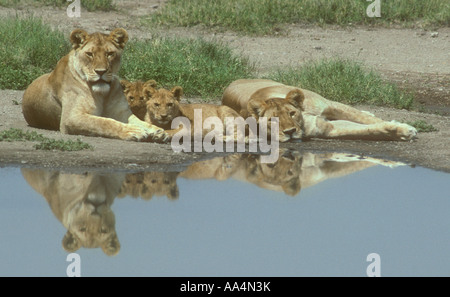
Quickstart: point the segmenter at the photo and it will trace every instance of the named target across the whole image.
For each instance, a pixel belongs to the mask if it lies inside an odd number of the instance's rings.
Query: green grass
[[[422,120],[418,120],[416,121],[407,121],[406,123],[416,128],[418,132],[430,132],[439,131],[432,125],[427,123],[426,121]]]
[[[17,8],[25,6],[39,6],[46,5],[60,7],[69,7],[67,6],[74,1],[69,2],[66,0],[0,0],[0,6]],[[88,11],[108,11],[115,10],[115,5],[113,4],[113,0],[81,0],[81,6],[85,8]]]
[[[365,69],[360,63],[343,59],[325,59],[314,62],[309,62],[299,68],[283,69],[268,75],[268,78],[290,85],[296,86],[313,91],[328,99],[352,105],[357,104],[370,104],[382,106],[389,106],[401,109],[411,109],[413,102],[413,95],[402,92],[395,84],[385,81],[379,74],[374,71]]]
[[[200,96],[206,99],[217,97],[221,95],[225,87],[234,80],[241,78],[250,77],[254,69],[247,59],[233,54],[229,47],[221,43],[205,41],[201,39],[165,38],[153,38],[152,40],[140,41],[131,41],[127,44],[123,55],[120,76],[132,81],[154,79],[161,86],[170,88],[177,85],[182,86],[186,95],[191,96]]]
[[[154,79],[163,87],[170,88],[176,85],[182,86],[187,97],[203,97],[206,101],[219,98],[228,84],[236,79],[256,77],[255,68],[247,58],[234,54],[230,47],[222,43],[208,41],[201,39],[169,38],[156,37],[150,40],[131,40],[126,46],[119,75],[131,81]],[[413,103],[413,96],[398,89],[396,85],[383,80],[378,73],[364,68],[361,64],[351,61],[339,59],[334,59],[308,63],[297,69],[281,69],[269,75],[271,79],[290,85],[294,85],[314,91],[329,99],[349,104],[364,103],[410,109]],[[32,17],[25,18],[13,17],[0,20],[0,88],[24,90],[37,76],[53,70],[58,60],[70,50],[68,38],[58,31],[53,31],[40,20]]]
[[[9,142],[18,141],[42,141],[46,138],[41,134],[38,134],[38,133],[34,131],[30,132],[30,131],[25,132],[21,129],[11,128],[12,129],[1,131],[0,134],[0,142],[3,141]]]
[[[92,145],[82,142],[79,138],[75,141],[69,140],[57,140],[48,138],[34,131],[24,131],[20,129],[12,128],[11,129],[2,131],[0,133],[0,142],[5,141],[10,142],[19,141],[23,141],[40,142],[33,147],[38,150],[49,150],[72,151],[77,151],[87,149],[93,149]]]
[[[384,25],[399,24],[406,26],[450,26],[450,1],[446,0],[381,0],[381,18],[371,18],[366,15],[366,9],[371,2],[363,0],[213,0],[171,0],[158,12],[147,17],[148,26],[162,25],[177,26],[194,26],[200,24],[210,27],[216,27],[256,35],[271,34],[279,31],[285,24],[303,23],[323,25],[328,24],[346,25],[351,24],[380,24]]]
[[[44,140],[34,146],[36,148],[34,149],[43,150],[50,150],[71,151],[78,151],[87,149],[91,149],[92,151],[93,147],[92,146],[88,144],[83,142],[79,139],[75,141],[69,140],[60,140],[48,139],[44,139]]]
[[[0,89],[14,89],[23,90],[36,78],[42,74],[50,72],[55,66],[58,60],[70,50],[70,46],[66,36],[60,32],[52,30],[49,26],[44,24],[41,19],[30,17],[22,18],[17,16],[2,18],[0,22]]]

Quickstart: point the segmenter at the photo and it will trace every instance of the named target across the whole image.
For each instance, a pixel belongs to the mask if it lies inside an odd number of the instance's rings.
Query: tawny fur
[[[124,96],[117,74],[120,67],[122,52],[128,40],[128,33],[123,29],[119,28],[112,31],[109,35],[98,33],[88,34],[85,30],[77,29],[71,32],[70,39],[73,49],[57,63],[56,67],[51,73],[45,74],[33,81],[24,93],[22,104],[23,115],[28,124],[33,127],[60,131],[67,134],[97,136],[127,140],[143,140],[168,141],[169,137],[165,134],[163,130],[138,119],[131,111]]]
[[[311,91],[279,83],[271,80],[256,79],[236,80],[225,89],[222,99],[222,104],[231,107],[242,115],[250,115],[256,117],[267,115],[272,116],[278,116],[280,120],[280,140],[285,141],[297,138],[307,139],[312,138],[347,139],[382,140],[398,140],[407,141],[415,138],[417,134],[416,129],[409,125],[393,121],[388,122],[362,111],[347,105],[326,99]],[[289,111],[284,108],[294,106],[289,99],[292,95],[292,91],[303,94],[303,98],[297,108],[301,113],[301,118],[293,121],[298,121],[302,131],[295,131],[297,135],[287,135],[285,125],[292,126],[292,122],[289,118]],[[278,105],[271,104],[278,100]]]

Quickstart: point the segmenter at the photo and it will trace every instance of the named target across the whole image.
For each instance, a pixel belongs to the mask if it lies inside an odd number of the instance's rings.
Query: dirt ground
[[[418,139],[411,142],[393,142],[314,140],[306,142],[281,144],[281,146],[302,151],[337,152],[346,152],[401,161],[450,173],[450,27],[434,30],[390,28],[356,27],[352,26],[347,28],[290,25],[282,29],[278,36],[249,37],[231,32],[209,31],[201,27],[151,30],[141,26],[139,17],[156,11],[164,5],[164,0],[145,1],[116,1],[118,10],[113,12],[87,12],[83,10],[80,18],[68,18],[65,10],[51,7],[39,8],[24,7],[19,13],[32,13],[39,16],[54,27],[68,34],[75,28],[83,28],[90,32],[97,31],[108,31],[117,27],[124,27],[129,33],[131,38],[150,38],[156,34],[171,36],[202,37],[206,39],[223,41],[238,53],[249,57],[256,65],[260,75],[278,67],[300,65],[304,62],[325,57],[344,57],[359,61],[381,72],[388,79],[397,83],[400,87],[414,92],[417,107],[421,112],[392,109],[384,107],[356,106],[386,120],[412,121],[423,120],[437,128],[437,132],[419,133]],[[14,127],[37,132],[56,139],[79,139],[94,146],[93,150],[74,152],[38,151],[33,148],[33,143],[23,142],[0,142],[0,166],[28,166],[60,168],[76,170],[179,170],[197,160],[212,157],[218,154],[194,153],[174,153],[170,144],[138,143],[99,138],[62,135],[58,132],[34,129],[27,126],[21,112],[22,91],[0,90],[0,131]],[[17,12],[12,9],[0,8],[0,18]]]

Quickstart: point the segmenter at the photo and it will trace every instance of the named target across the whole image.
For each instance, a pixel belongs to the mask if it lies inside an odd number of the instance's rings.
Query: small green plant
[[[411,126],[412,126],[417,129],[418,132],[430,132],[439,131],[432,125],[427,123],[426,121],[422,120],[418,120],[416,121],[407,121],[406,123]]]
[[[48,138],[33,146],[35,149],[42,150],[50,150],[71,151],[76,151],[88,149],[92,149],[94,148],[90,145],[81,141],[80,139],[75,140],[77,141],[67,140],[60,140],[48,139]]]
[[[72,151],[77,151],[87,149],[93,149],[92,145],[82,142],[79,138],[75,141],[69,140],[56,140],[48,138],[34,131],[24,131],[20,129],[14,128],[10,128],[9,130],[5,130],[0,132],[0,142],[3,141],[11,142],[16,141],[23,141],[40,142],[33,147],[39,150],[49,150]]]
[[[401,91],[395,84],[387,82],[375,71],[365,69],[363,65],[357,62],[343,59],[325,59],[314,62],[309,62],[298,68],[293,68],[285,70],[279,70],[269,75],[268,78],[290,85],[296,86],[313,91],[328,99],[348,104],[371,104],[383,106],[389,106],[401,109],[411,109],[413,102],[413,95]]]
[[[5,141],[9,142],[18,141],[42,141],[46,138],[41,134],[36,133],[38,132],[32,131],[28,131],[24,132],[23,130],[14,128],[10,128],[12,129],[1,131],[0,134],[0,141]]]
[[[119,75],[131,81],[154,79],[162,86],[171,87],[178,85],[183,87],[185,94],[192,96],[200,96],[206,99],[213,98],[221,95],[224,87],[235,79],[249,77],[254,68],[246,58],[234,55],[229,47],[221,43],[206,41],[202,39],[162,38],[155,37],[151,40],[137,41],[131,41],[127,44],[123,56],[121,70]]]

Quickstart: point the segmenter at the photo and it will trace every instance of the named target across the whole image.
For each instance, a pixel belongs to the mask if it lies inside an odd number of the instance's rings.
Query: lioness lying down
[[[226,118],[230,117],[234,119],[240,115],[228,106],[209,104],[184,104],[180,103],[181,97],[183,93],[183,89],[177,86],[169,90],[163,88],[157,89],[150,87],[144,88],[145,96],[148,98],[147,103],[147,113],[145,120],[149,123],[165,129],[167,133],[171,136],[181,131],[181,127],[177,129],[172,129],[171,126],[172,120],[178,117],[185,117],[190,121],[191,130],[187,132],[192,136],[194,136],[194,110],[201,110],[203,123],[208,117],[217,117],[223,124],[223,128],[222,135],[226,135],[226,130],[227,124],[232,125],[232,122],[226,123]],[[202,136],[204,136],[212,130],[202,126]],[[236,130],[235,133],[230,140],[237,139]],[[224,140],[228,140],[225,136],[224,136]]]
[[[222,104],[231,107],[245,118],[249,116],[258,117],[279,117],[279,125],[280,141],[287,141],[291,139],[325,138],[336,139],[392,140],[410,140],[416,137],[417,132],[415,128],[406,124],[395,122],[388,122],[347,105],[326,99],[314,92],[282,84],[274,81],[261,79],[244,79],[232,82],[225,90],[222,99]]]
[[[117,74],[120,67],[122,52],[128,39],[128,33],[123,29],[119,28],[112,31],[109,35],[98,33],[89,34],[83,30],[77,29],[71,33],[70,38],[72,45],[72,50],[57,63],[56,67],[51,73],[45,74],[33,81],[24,93],[22,105],[23,115],[30,126],[44,129],[59,130],[63,133],[96,136],[129,140],[139,140],[168,141],[169,137],[163,130],[138,119],[131,111],[124,96]]]

